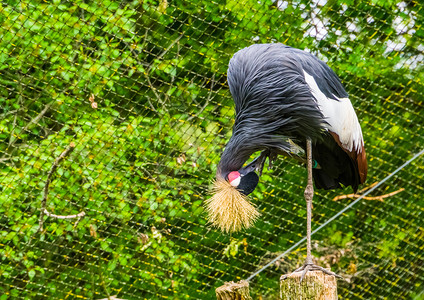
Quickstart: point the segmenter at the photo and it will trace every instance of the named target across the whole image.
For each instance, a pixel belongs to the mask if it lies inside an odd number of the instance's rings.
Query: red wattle
[[[237,171],[233,171],[228,174],[228,178],[229,182],[231,182],[239,177],[240,177],[240,173]]]

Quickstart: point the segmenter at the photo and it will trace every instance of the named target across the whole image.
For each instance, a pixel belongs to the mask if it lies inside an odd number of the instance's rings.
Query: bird
[[[356,193],[359,185],[365,182],[368,168],[361,126],[348,95],[339,78],[329,66],[311,53],[279,43],[254,44],[236,52],[230,60],[227,72],[228,86],[235,104],[235,119],[232,131],[232,135],[225,148],[218,163],[214,188],[215,194],[206,203],[210,221],[224,231],[231,232],[250,227],[260,215],[256,208],[247,197],[257,186],[267,158],[271,167],[278,155],[293,157],[307,166],[307,183],[304,194],[307,210],[307,254],[305,264],[295,271],[303,271],[302,279],[309,270],[321,270],[329,275],[339,275],[313,264],[311,252],[311,224],[314,187],[318,189],[332,190],[351,186]],[[261,152],[250,164],[244,165],[255,152]]]

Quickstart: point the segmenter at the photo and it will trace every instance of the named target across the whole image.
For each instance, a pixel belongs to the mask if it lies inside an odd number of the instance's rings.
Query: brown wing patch
[[[363,142],[359,153],[357,155],[358,166],[358,170],[360,175],[361,183],[364,183],[367,177],[367,170],[368,166],[367,163],[366,154]]]
[[[361,184],[365,182],[366,181],[367,173],[367,168],[368,168],[367,164],[366,153],[363,141],[361,148],[356,151],[354,150],[350,151],[344,147],[340,141],[338,134],[335,133],[331,131],[329,131],[332,136],[337,143],[357,164],[360,181]]]

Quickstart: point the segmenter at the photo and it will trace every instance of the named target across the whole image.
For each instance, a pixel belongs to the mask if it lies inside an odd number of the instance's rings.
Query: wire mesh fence
[[[226,81],[227,62],[237,50],[255,43],[279,42],[314,53],[329,64],[340,77],[348,92],[361,122],[370,166],[366,188],[383,179],[424,147],[424,72],[424,8],[418,1],[382,0],[356,1],[345,0],[239,1],[85,1],[22,1],[3,1],[0,10],[0,173],[0,253],[0,299],[100,299],[115,295],[122,299],[214,299],[214,289],[225,281],[245,279],[305,236],[306,211],[303,197],[306,175],[304,167],[289,159],[279,159],[273,170],[265,172],[252,198],[262,215],[254,228],[232,235],[223,234],[208,225],[203,206],[221,154],[231,134],[234,112]],[[313,250],[318,263],[344,276],[346,281],[339,281],[339,294],[344,299],[423,299],[424,261],[424,200],[424,157],[420,157],[313,236]],[[252,294],[255,299],[277,299],[279,276],[303,264],[305,249],[301,246],[278,260],[251,280]],[[350,189],[334,191],[317,191],[314,200],[313,230],[357,198]]]

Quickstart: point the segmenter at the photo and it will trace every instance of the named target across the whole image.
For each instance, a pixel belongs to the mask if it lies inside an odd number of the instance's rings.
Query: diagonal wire
[[[348,205],[333,216],[313,231],[312,230],[311,236],[323,228],[337,218],[346,211],[352,207],[362,199],[366,196],[372,192],[388,180],[421,155],[424,154],[424,148],[419,153],[415,154],[412,158],[407,161],[386,177],[382,180],[376,185],[367,191],[357,199]],[[278,260],[286,255],[295,249],[300,245],[306,241],[306,237],[304,237],[288,249],[279,255],[264,266],[255,272],[250,275],[246,280],[249,281],[259,274],[265,270]]]

